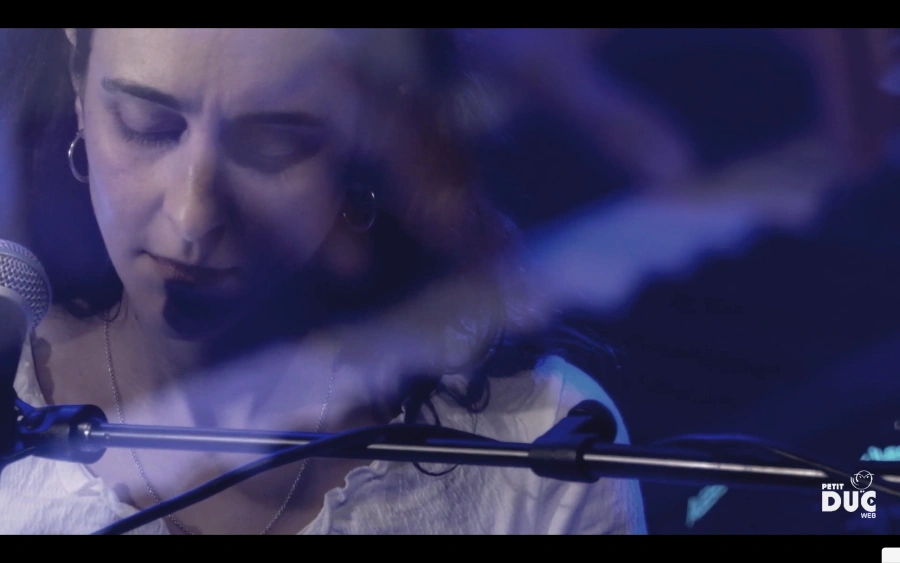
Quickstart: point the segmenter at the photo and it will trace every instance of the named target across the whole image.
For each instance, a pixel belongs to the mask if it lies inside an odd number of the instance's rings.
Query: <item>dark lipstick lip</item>
[[[237,274],[239,270],[238,268],[214,268],[192,265],[149,254],[161,276],[167,281],[192,285],[210,285],[215,284]]]

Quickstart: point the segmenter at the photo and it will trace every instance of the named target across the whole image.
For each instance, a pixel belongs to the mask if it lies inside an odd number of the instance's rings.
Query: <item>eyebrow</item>
[[[101,82],[103,88],[110,93],[122,93],[166,107],[174,111],[183,112],[189,109],[189,104],[172,95],[136,82],[120,79],[106,77]],[[325,120],[308,113],[300,112],[260,112],[240,117],[237,121],[241,123],[250,124],[300,126],[321,126],[325,125]]]
[[[160,105],[176,111],[184,111],[187,105],[173,96],[151,87],[127,80],[104,77],[101,83],[103,88],[107,91],[113,93],[122,93]]]

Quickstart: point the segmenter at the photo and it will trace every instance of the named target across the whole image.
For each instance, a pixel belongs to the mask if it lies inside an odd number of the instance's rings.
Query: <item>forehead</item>
[[[335,88],[347,88],[349,84],[352,47],[348,34],[334,29],[97,29],[93,36],[90,69],[109,77],[137,82],[158,89],[200,105],[217,104],[235,109],[243,105],[277,104],[280,100],[319,95],[333,96]]]

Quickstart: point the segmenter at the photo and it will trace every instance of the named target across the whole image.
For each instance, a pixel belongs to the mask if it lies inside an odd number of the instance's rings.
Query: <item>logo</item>
[[[864,493],[872,484],[873,480],[873,476],[869,471],[864,470],[858,472],[851,477],[851,485],[859,491]]]
[[[852,475],[850,479],[850,484],[854,490],[845,487],[844,483],[822,483],[822,512],[836,512],[842,508],[849,513],[859,513],[862,518],[876,518],[876,491],[868,489],[873,485],[874,475],[865,469]]]

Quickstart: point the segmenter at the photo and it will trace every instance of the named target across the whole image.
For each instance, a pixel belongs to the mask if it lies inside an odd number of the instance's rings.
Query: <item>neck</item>
[[[302,314],[293,307],[266,308],[270,313],[253,315],[236,324],[236,328],[209,340],[187,341],[171,337],[129,305],[126,297],[120,314],[110,326],[111,352],[123,398],[145,404],[150,413],[144,423],[166,420],[207,427],[243,427],[260,414],[294,412],[286,421],[275,422],[278,428],[294,427],[293,415],[307,407],[317,412],[324,397],[331,394],[334,422],[340,428],[357,425],[386,423],[397,414],[399,407],[393,386],[388,384],[383,389],[371,381],[391,378],[372,375],[375,367],[371,362],[339,361],[342,340],[327,332],[317,333],[301,329],[286,330],[284,320],[297,320]],[[245,364],[238,359],[258,349],[289,340],[292,344],[259,356]],[[328,390],[337,367],[342,372],[333,394]],[[312,427],[303,419],[297,428],[308,430]],[[224,369],[213,369],[224,363]]]
[[[262,347],[291,338],[299,338],[303,332],[297,321],[303,315],[293,307],[256,307],[253,314],[247,315],[227,329],[209,338],[193,340],[182,339],[167,332],[160,319],[144,317],[139,310],[131,305],[126,294],[120,313],[113,322],[110,330],[118,344],[114,345],[114,356],[124,358],[116,362],[124,367],[126,362],[141,378],[141,387],[148,388],[168,387],[188,378],[194,379],[197,375]]]
[[[113,355],[118,357],[126,356],[132,359],[132,363],[143,366],[141,380],[151,387],[168,386],[192,374],[203,370],[212,364],[211,349],[208,343],[179,341],[166,336],[142,319],[140,314],[130,307],[125,300],[120,316],[115,321],[120,343],[118,354],[114,346]]]
[[[276,330],[279,318],[297,319],[300,313],[285,307],[267,309],[275,312],[268,315],[254,315],[235,323],[235,328],[210,339],[187,341],[168,334],[159,317],[142,317],[140,310],[130,306],[126,296],[120,313],[109,325],[111,356],[120,394],[129,413],[129,423],[191,425],[206,427],[256,427],[259,418],[272,410],[273,396],[290,395],[297,405],[308,401],[314,406],[320,405],[328,386],[328,379],[321,374],[330,374],[334,359],[334,342],[328,342],[328,337],[303,339],[316,354],[303,354],[303,369],[298,369],[297,359],[274,350],[244,363],[239,357],[250,355],[257,349],[298,335],[297,331]]]

